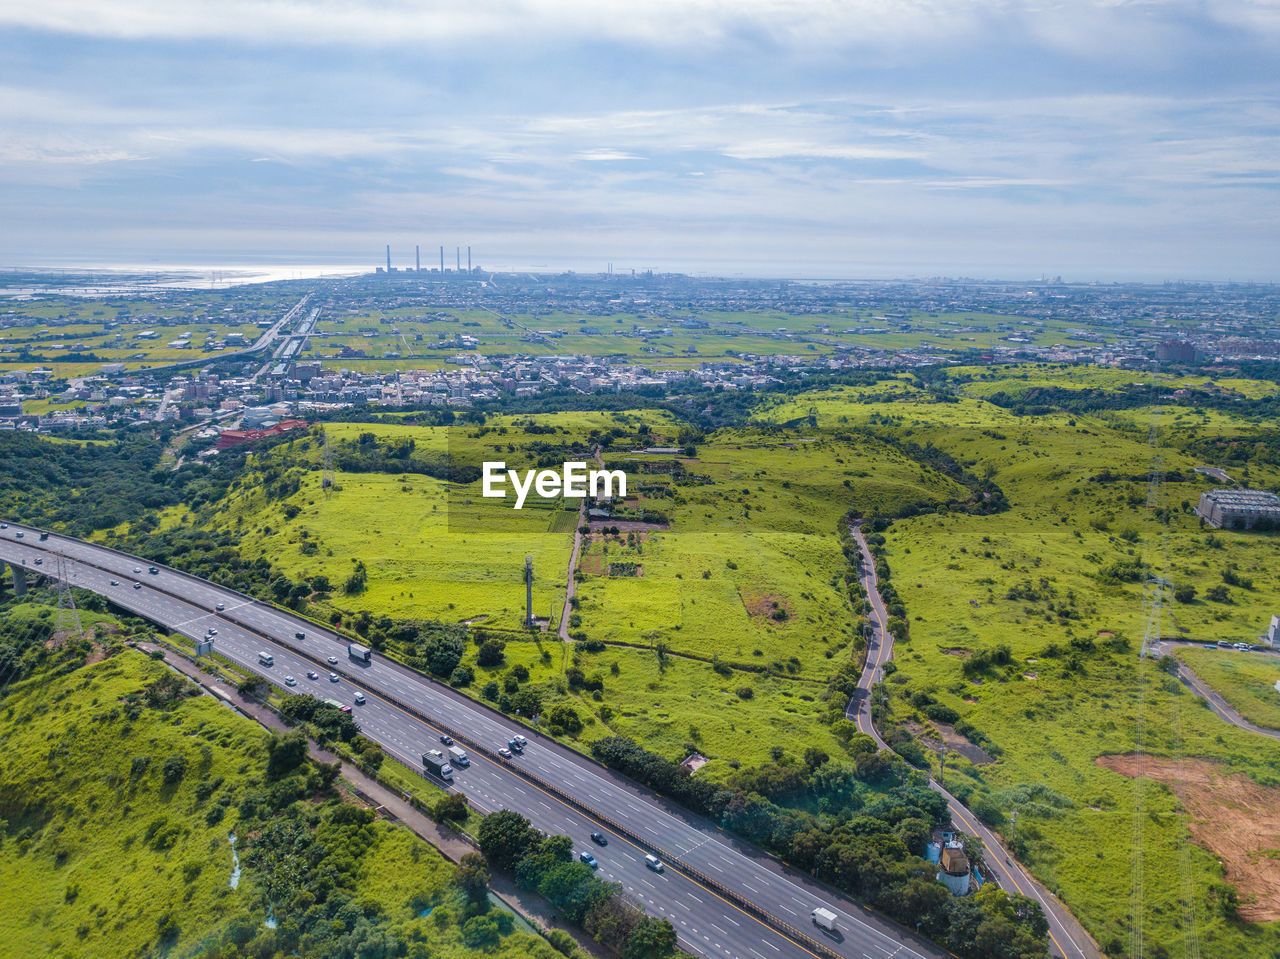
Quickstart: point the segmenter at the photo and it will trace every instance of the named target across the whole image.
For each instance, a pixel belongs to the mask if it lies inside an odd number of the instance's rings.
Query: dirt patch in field
[[[1176,795],[1188,813],[1188,826],[1195,841],[1218,856],[1224,864],[1226,878],[1235,888],[1240,899],[1239,915],[1244,919],[1255,922],[1280,920],[1280,857],[1280,833],[1280,788],[1260,785],[1244,775],[1224,772],[1217,764],[1200,760],[1176,761],[1164,758],[1133,755],[1099,756],[1096,764],[1130,778],[1145,776],[1163,784]]]
[[[935,722],[934,726],[938,732],[936,737],[917,723],[909,721],[902,725],[930,749],[936,750],[945,743],[946,748],[963,756],[975,765],[985,765],[993,762],[995,758],[956,732],[950,724]],[[938,737],[943,741],[939,744]]]
[[[1113,638],[1115,634],[1111,631],[1104,630],[1100,630],[1096,633],[1098,638]]]
[[[968,656],[972,653],[970,649],[957,647],[958,648],[944,648],[940,651],[944,654],[963,658]]]
[[[745,608],[752,617],[778,622],[782,622],[790,619],[792,612],[789,602],[786,597],[776,594],[739,594]],[[780,618],[775,615],[780,610],[786,615]]]

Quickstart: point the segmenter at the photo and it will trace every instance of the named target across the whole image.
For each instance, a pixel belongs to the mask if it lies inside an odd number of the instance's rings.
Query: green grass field
[[[671,517],[671,526],[631,545],[625,537],[593,536],[583,568],[598,571],[639,566],[639,576],[586,574],[579,588],[582,627],[590,638],[644,645],[666,642],[672,650],[733,662],[792,667],[813,678],[828,675],[832,656],[846,654],[857,624],[840,578],[846,565],[837,539],[841,518],[852,506],[871,512],[891,511],[918,502],[938,502],[968,492],[946,478],[873,441],[798,432],[777,434],[748,430],[719,432],[699,446],[696,459],[683,461],[690,480],[675,482],[669,497],[655,497],[652,502]]]
[[[1280,730],[1280,694],[1275,685],[1280,679],[1280,658],[1270,654],[1180,647],[1173,653],[1216,691],[1246,719],[1257,725]]]
[[[1274,782],[1280,746],[1227,726],[1171,682],[1151,672],[1141,701],[1135,679],[1136,653],[1146,627],[1142,580],[1149,565],[1177,586],[1195,586],[1195,598],[1167,605],[1162,634],[1200,640],[1253,640],[1280,596],[1274,535],[1204,530],[1188,508],[1211,484],[1191,471],[1201,460],[1182,451],[1190,423],[1162,416],[1163,468],[1172,478],[1164,484],[1160,502],[1169,508],[1167,527],[1146,507],[1151,454],[1141,413],[1018,418],[975,397],[940,405],[902,384],[874,403],[859,395],[799,398],[830,423],[847,418],[945,449],[980,474],[988,472],[1009,498],[1009,510],[989,516],[929,514],[897,521],[886,531],[882,553],[907,610],[911,636],[896,649],[895,716],[929,723],[907,696],[921,693],[952,709],[1002,749],[997,763],[976,770],[961,759],[947,764],[952,777],[975,790],[1006,817],[1018,810],[1018,836],[1026,844],[1025,859],[1103,943],[1127,942],[1130,813],[1138,786],[1093,765],[1098,756],[1135,750],[1139,728],[1145,729],[1145,749],[1160,755],[1184,754],[1218,759],[1265,782]],[[1148,797],[1146,912],[1148,942],[1175,954],[1181,947],[1174,862],[1187,833],[1170,793],[1153,786]],[[1280,943],[1275,923],[1246,925],[1224,918],[1215,890],[1222,874],[1209,852],[1192,850],[1202,943],[1217,955],[1258,955]],[[1042,783],[1069,799],[1066,808],[1034,811],[1019,804],[1017,788]],[[1010,664],[965,674],[965,660],[1002,645],[1009,649]],[[1209,598],[1208,592],[1225,586],[1226,602]],[[1274,473],[1254,468],[1254,477],[1274,480]],[[778,407],[768,414],[785,418],[790,410]],[[1053,384],[1053,370],[1037,374]],[[1127,652],[1110,644],[1127,641]]]
[[[237,829],[237,801],[257,781],[265,756],[265,731],[208,697],[189,698],[167,711],[129,707],[123,700],[168,671],[161,664],[129,651],[54,679],[44,674],[10,689],[4,701],[3,724],[6,760],[0,770],[0,874],[9,904],[0,914],[4,955],[69,957],[199,955],[225,936],[248,938],[264,931],[264,914],[254,884],[255,871],[246,867],[232,889],[233,861],[229,835]],[[544,940],[518,931],[502,937],[497,945],[478,950],[462,945],[449,862],[402,827],[376,820],[350,855],[361,902],[378,903],[390,932],[425,955],[464,959],[477,955],[550,959],[558,954]],[[185,758],[185,773],[166,783],[166,759]],[[207,811],[220,804],[226,817],[212,822]],[[425,905],[436,907],[431,918],[419,916]]]

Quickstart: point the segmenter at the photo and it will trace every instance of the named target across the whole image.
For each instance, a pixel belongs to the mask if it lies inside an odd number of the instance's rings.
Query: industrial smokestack
[[[420,246],[415,244],[415,271],[420,272],[421,268],[420,263]]]
[[[470,273],[472,269],[471,247],[468,245],[468,272]]]
[[[389,243],[386,247],[386,267],[388,274],[391,270],[391,266],[390,249]]]
[[[440,247],[440,271],[442,274],[445,272],[444,255],[444,248],[442,244]]]
[[[456,261],[456,271],[460,273],[460,247],[455,247]]]

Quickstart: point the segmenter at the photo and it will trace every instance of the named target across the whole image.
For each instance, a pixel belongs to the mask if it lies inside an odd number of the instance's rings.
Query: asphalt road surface
[[[351,704],[363,734],[410,768],[422,772],[421,753],[440,746],[441,728],[452,730],[471,757],[471,765],[455,772],[453,782],[479,810],[516,809],[541,830],[571,836],[576,850],[595,854],[602,878],[620,883],[628,895],[650,913],[668,918],[675,926],[682,948],[701,955],[765,959],[799,959],[834,955],[851,959],[921,959],[946,955],[861,906],[610,771],[449,688],[377,655],[365,666],[348,658],[346,641],[308,621],[209,582],[159,565],[152,575],[148,561],[54,533],[42,543],[37,529],[11,524],[0,532],[0,559],[53,577],[61,553],[69,583],[108,597],[114,604],[193,640],[216,628],[215,651],[282,688]],[[530,735],[525,753],[504,762],[477,751],[476,746],[496,751],[520,731]],[[838,913],[840,933],[832,937],[814,927],[810,912],[821,905]],[[681,862],[658,874],[644,866],[649,851]],[[608,837],[608,847],[596,847],[588,837],[596,830]],[[517,767],[550,785],[546,788],[517,773]],[[272,666],[261,665],[259,652],[271,655]],[[357,690],[367,697],[364,705],[353,704]],[[792,928],[779,932],[778,920]]]
[[[1225,721],[1241,729],[1275,739],[1280,739],[1280,730],[1259,726],[1248,721],[1221,696],[1210,687],[1186,665],[1179,663],[1177,673],[1180,680],[1190,689],[1206,701],[1212,711]],[[1173,645],[1205,645],[1201,643],[1160,641],[1153,644],[1151,648],[1154,655],[1159,656],[1167,655]],[[1223,649],[1223,653],[1234,651],[1229,649]]]
[[[985,860],[989,871],[994,871],[1002,889],[1024,895],[1040,903],[1049,924],[1051,953],[1064,959],[1102,959],[1101,952],[1076,919],[1051,893],[1037,882],[1013,859],[994,832],[985,827],[978,818],[935,780],[929,784],[946,798],[953,823],[964,832],[980,837],[986,849]],[[870,621],[872,627],[868,642],[866,662],[856,690],[846,708],[846,717],[854,721],[859,731],[871,736],[882,750],[888,748],[873,725],[871,711],[872,686],[884,679],[883,665],[893,658],[893,635],[887,629],[888,614],[879,592],[874,561],[860,527],[853,523],[850,528],[862,554],[862,584],[871,605]]]

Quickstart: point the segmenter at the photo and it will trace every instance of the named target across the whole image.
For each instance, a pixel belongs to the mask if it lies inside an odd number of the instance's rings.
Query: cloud
[[[0,6],[0,23],[49,32],[128,39],[219,39],[256,44],[291,45],[326,44],[386,46],[555,37],[685,48],[751,41],[779,47],[877,47],[944,38],[968,38],[993,30],[1016,31],[1052,47],[1082,52],[1117,48],[1138,38],[1184,32],[1204,23],[1219,29],[1272,36],[1280,32],[1280,8],[1267,0],[1167,0],[1163,2],[1004,0],[746,0],[728,4],[718,0],[556,0],[472,0],[468,3],[410,0],[226,0],[213,4],[197,0],[45,0]]]

